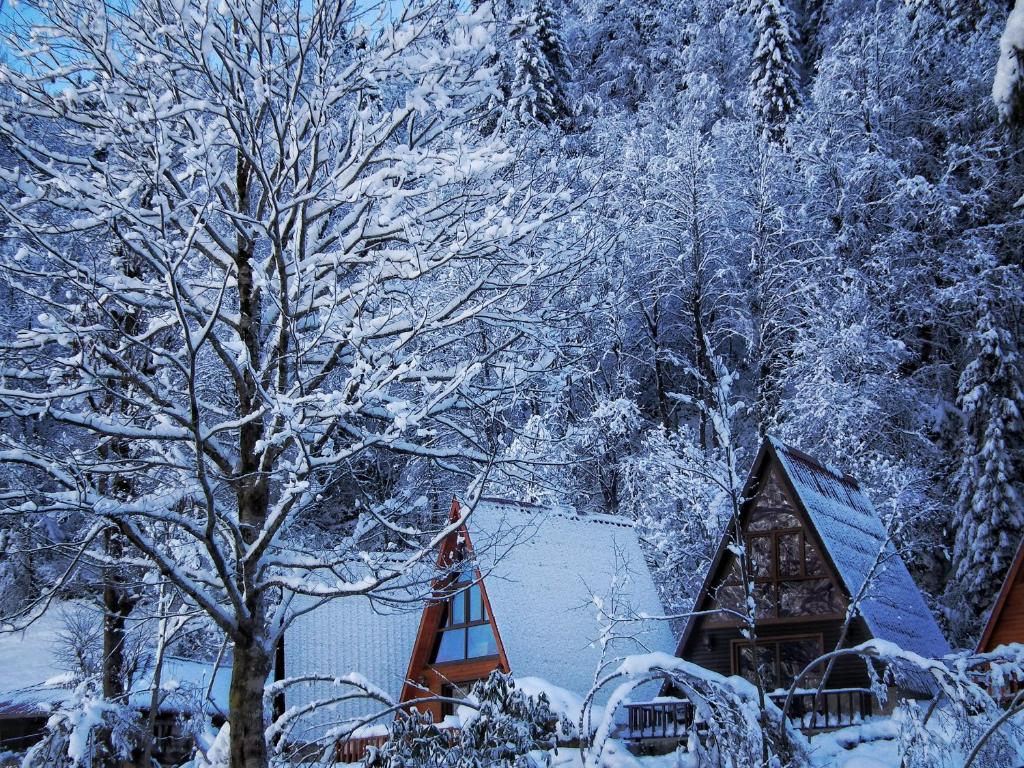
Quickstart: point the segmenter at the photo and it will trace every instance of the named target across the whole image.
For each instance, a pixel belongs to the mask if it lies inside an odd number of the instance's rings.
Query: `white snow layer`
[[[1013,110],[1014,101],[1021,98],[1021,92],[1024,88],[1024,23],[1024,0],[1017,0],[1008,20],[1004,31],[1000,39],[1000,54],[993,83],[992,96],[1002,120],[1009,118]]]
[[[672,653],[676,642],[668,622],[641,618],[665,615],[633,527],[621,518],[602,516],[577,516],[563,511],[494,500],[479,504],[469,520],[470,537],[482,569],[483,581],[513,676],[537,677],[582,696],[592,687],[598,664],[628,655],[660,651]],[[607,614],[636,619],[622,626],[602,649],[604,629],[598,619],[598,602]]]

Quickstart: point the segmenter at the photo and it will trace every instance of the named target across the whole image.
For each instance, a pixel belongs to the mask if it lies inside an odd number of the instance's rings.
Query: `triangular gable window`
[[[842,613],[845,609],[840,593],[827,574],[821,554],[808,534],[800,518],[791,507],[773,476],[755,500],[744,526],[744,536],[750,573],[753,583],[757,619],[832,615]],[[738,559],[730,553],[723,580],[713,589],[716,607],[743,613],[744,592]]]
[[[468,562],[463,559],[464,567],[460,568],[452,583],[446,589],[447,598],[444,606],[441,624],[436,637],[430,663],[441,663],[488,657],[498,655],[498,646],[487,610],[480,582],[475,579],[475,572]]]

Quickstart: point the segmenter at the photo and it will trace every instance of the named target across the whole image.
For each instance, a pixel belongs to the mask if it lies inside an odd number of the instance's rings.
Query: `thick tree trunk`
[[[103,699],[115,704],[125,704],[127,696],[127,662],[125,653],[127,636],[127,620],[136,602],[127,594],[116,568],[106,566],[103,570],[103,653],[101,669]],[[98,735],[97,766],[113,768],[120,768],[122,761],[113,742],[113,735],[108,724],[100,728]],[[109,527],[104,534],[104,547],[106,555],[114,562],[123,555],[124,544],[119,533]]]
[[[263,696],[265,686],[273,666],[273,653],[257,642],[245,645],[235,642],[234,654],[229,693],[230,750],[231,768],[268,768],[269,758],[265,737],[266,719]]]

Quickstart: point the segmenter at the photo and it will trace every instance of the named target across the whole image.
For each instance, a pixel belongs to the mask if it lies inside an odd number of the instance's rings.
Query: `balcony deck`
[[[820,694],[813,690],[796,692],[790,702],[788,716],[795,726],[804,732],[813,733],[841,728],[860,723],[874,714],[874,695],[870,690],[861,688],[824,689]],[[627,723],[620,735],[625,741],[635,743],[658,741],[680,741],[695,729],[699,738],[706,730],[699,721],[695,724],[695,708],[691,702],[681,699],[661,699],[654,701],[625,704]],[[779,707],[783,706],[786,693],[773,693],[768,696]]]

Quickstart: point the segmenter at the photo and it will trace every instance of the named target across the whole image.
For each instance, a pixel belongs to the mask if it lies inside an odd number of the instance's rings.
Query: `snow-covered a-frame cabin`
[[[395,599],[386,604],[357,594],[333,600],[300,617],[287,632],[284,647],[285,676],[360,674],[394,700],[410,703],[433,696],[461,697],[473,683],[497,669],[510,673],[526,692],[546,692],[562,710],[572,710],[589,691],[601,659],[655,651],[671,653],[676,643],[668,622],[654,619],[630,623],[629,637],[614,638],[602,648],[596,598],[622,615],[661,617],[664,612],[633,526],[622,518],[599,515],[580,516],[567,511],[496,499],[478,501],[466,525],[449,535],[439,549],[434,573],[443,575],[431,580],[426,601],[416,599],[417,584],[408,587],[409,605],[421,605],[414,613]],[[288,737],[295,742],[324,746],[348,730],[354,719],[368,717],[382,708],[378,702],[350,699],[315,711],[299,721]],[[338,696],[339,686],[327,683],[289,688],[283,705],[290,709]],[[451,703],[425,700],[416,707],[432,713],[437,723],[453,714]],[[391,720],[386,716],[358,733],[365,736],[377,733]]]
[[[923,598],[890,540],[876,510],[854,478],[770,437],[763,442],[745,485],[739,523],[756,605],[756,649],[742,636],[739,617],[728,611],[744,612],[745,594],[733,527],[723,537],[694,607],[697,614],[688,621],[677,648],[677,656],[724,675],[741,675],[753,681],[755,656],[768,691],[788,687],[805,666],[823,653],[872,639],[886,640],[930,659],[943,656],[951,651]],[[836,662],[824,684],[828,695],[799,697],[791,714],[801,717],[815,711],[819,716],[806,720],[814,726],[842,726],[877,711],[864,661],[847,657]],[[929,680],[912,669],[892,670],[901,694],[927,698],[932,692]],[[647,707],[631,707],[631,726],[642,732],[644,724],[658,721]],[[804,679],[801,689],[817,689],[823,669]],[[843,633],[850,602],[854,603],[855,617]]]

